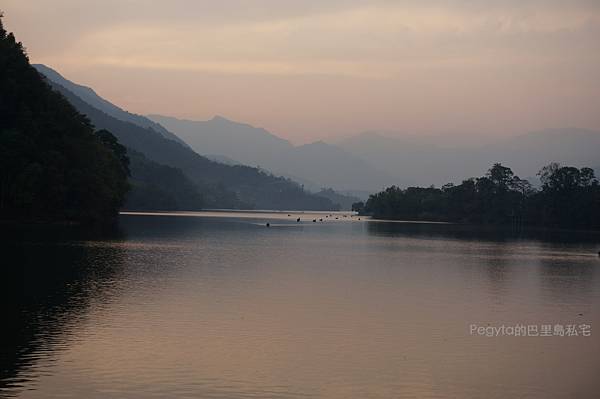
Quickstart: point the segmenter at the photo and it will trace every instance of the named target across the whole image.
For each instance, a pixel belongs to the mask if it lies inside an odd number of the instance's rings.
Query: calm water
[[[296,223],[297,214],[204,213],[169,215],[122,215],[120,234],[78,236],[72,232],[26,231],[3,241],[2,292],[2,336],[0,356],[0,397],[43,398],[432,398],[600,398],[600,236],[588,233],[518,234],[446,225],[369,222],[341,216],[301,215],[303,222]],[[471,324],[479,326],[552,325],[553,336],[481,336],[471,334]],[[554,336],[555,327],[575,324],[580,335],[590,325],[591,336]]]

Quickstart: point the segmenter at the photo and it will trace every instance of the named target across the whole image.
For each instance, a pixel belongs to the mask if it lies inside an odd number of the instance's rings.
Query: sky
[[[298,144],[320,139],[331,140],[365,131],[384,131],[391,135],[411,134],[457,136],[465,133],[483,138],[511,135],[547,128],[568,127],[600,129],[600,5],[599,0],[417,0],[397,1],[375,0],[223,0],[219,1],[179,0],[159,1],[125,0],[2,0],[5,27],[24,43],[32,62],[47,64],[71,80],[94,88],[99,94],[131,112],[203,120],[219,115],[265,128]]]

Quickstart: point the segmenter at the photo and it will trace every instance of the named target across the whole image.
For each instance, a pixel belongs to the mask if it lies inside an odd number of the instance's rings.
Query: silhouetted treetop
[[[460,185],[448,184],[439,189],[432,187],[427,188],[413,187],[403,189],[393,186],[371,196],[365,205],[364,211],[378,218],[436,220],[469,223],[533,225],[555,227],[600,228],[600,186],[591,168],[578,168],[552,163],[544,167],[539,173],[542,184],[541,190],[535,190],[529,182],[518,177],[509,168],[497,163],[493,165],[483,177],[464,180]]]

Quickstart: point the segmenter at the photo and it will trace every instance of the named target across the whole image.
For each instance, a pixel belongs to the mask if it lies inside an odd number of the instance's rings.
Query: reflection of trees
[[[446,224],[402,222],[392,221],[388,222],[380,221],[367,222],[367,230],[369,234],[377,236],[400,237],[431,238],[485,241],[495,242],[528,240],[555,243],[596,243],[600,241],[600,233],[589,231],[576,231],[554,230],[531,228],[527,229],[496,226],[469,225],[457,224]]]
[[[444,240],[463,241],[463,246],[436,247],[438,252],[442,247],[445,255],[468,254],[473,255],[473,262],[465,262],[464,267],[470,273],[473,267],[481,271],[477,276],[483,276],[489,285],[491,294],[496,298],[501,298],[508,293],[512,283],[520,278],[521,273],[527,273],[527,268],[536,266],[543,289],[542,294],[550,297],[550,302],[579,301],[583,303],[590,302],[597,282],[597,273],[596,245],[600,240],[600,234],[596,232],[532,229],[521,230],[508,228],[442,224],[424,224],[374,221],[367,223],[367,230],[370,235],[395,238]]]
[[[590,254],[582,253],[581,256],[566,256],[562,253],[564,250],[564,246],[557,243],[549,245],[549,248],[555,255],[551,257],[540,259],[540,277],[545,289],[542,292],[546,295],[550,296],[551,301],[562,300],[566,297],[574,298],[584,303],[593,300],[595,288],[597,284],[597,259],[591,258],[595,254]]]
[[[439,224],[423,223],[383,222],[377,221],[367,223],[367,230],[369,234],[378,236],[395,237],[426,238],[470,239],[483,238],[484,236],[483,231],[477,231],[482,229],[469,227],[462,225]],[[501,237],[496,233],[496,237]]]
[[[0,272],[0,298],[2,305],[2,344],[0,348],[0,395],[16,395],[22,385],[32,379],[31,371],[42,358],[49,357],[56,348],[56,344],[64,341],[74,323],[86,312],[91,299],[102,300],[109,282],[119,273],[123,263],[123,250],[113,246],[86,246],[84,242],[65,242],[64,230],[56,234],[46,229],[41,236],[54,241],[38,241],[34,238],[25,243],[8,242],[5,236],[0,245],[3,258],[3,266]]]
[[[495,295],[500,294],[506,290],[512,278],[513,271],[511,262],[505,256],[511,252],[510,242],[523,239],[522,231],[481,226],[474,226],[445,224],[386,222],[368,222],[368,232],[373,235],[390,237],[433,240],[448,240],[462,242],[462,245],[437,247],[435,251],[444,251],[443,255],[454,256],[473,255],[475,263],[461,263],[465,269],[473,267],[479,268],[483,266],[484,275],[488,278]]]

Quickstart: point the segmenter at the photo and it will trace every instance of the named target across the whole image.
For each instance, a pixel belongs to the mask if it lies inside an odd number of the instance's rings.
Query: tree
[[[507,190],[509,186],[513,179],[514,175],[511,169],[500,164],[500,163],[496,163],[487,171],[486,176],[491,182],[498,190]]]
[[[433,220],[468,223],[521,226],[525,224],[549,227],[576,228],[600,228],[600,185],[591,168],[562,167],[555,162],[544,167],[539,173],[542,179],[542,191],[536,191],[527,180],[521,179],[513,173],[511,169],[495,163],[484,176],[465,180],[459,185],[448,184],[439,189],[432,187],[425,188],[411,187],[404,189],[394,186],[389,187],[381,192],[371,195],[365,205],[365,211],[378,218]]]
[[[518,176],[514,176],[511,181],[509,186],[511,190],[517,191],[525,197],[529,196],[535,193],[535,191],[533,187],[528,180],[522,179],[521,180]]]
[[[560,163],[553,162],[543,167],[537,174],[540,178],[540,180],[544,189],[552,189],[555,184],[554,184],[553,180],[556,173],[561,167]]]
[[[598,185],[598,181],[595,176],[594,170],[590,168],[586,167],[584,167],[580,169],[580,185],[583,187],[588,187]]]
[[[592,169],[563,166],[557,163],[553,163],[546,166],[538,173],[542,180],[542,191],[534,196],[534,206],[531,207],[531,211],[542,224],[561,227],[596,228],[600,228],[600,187]]]

